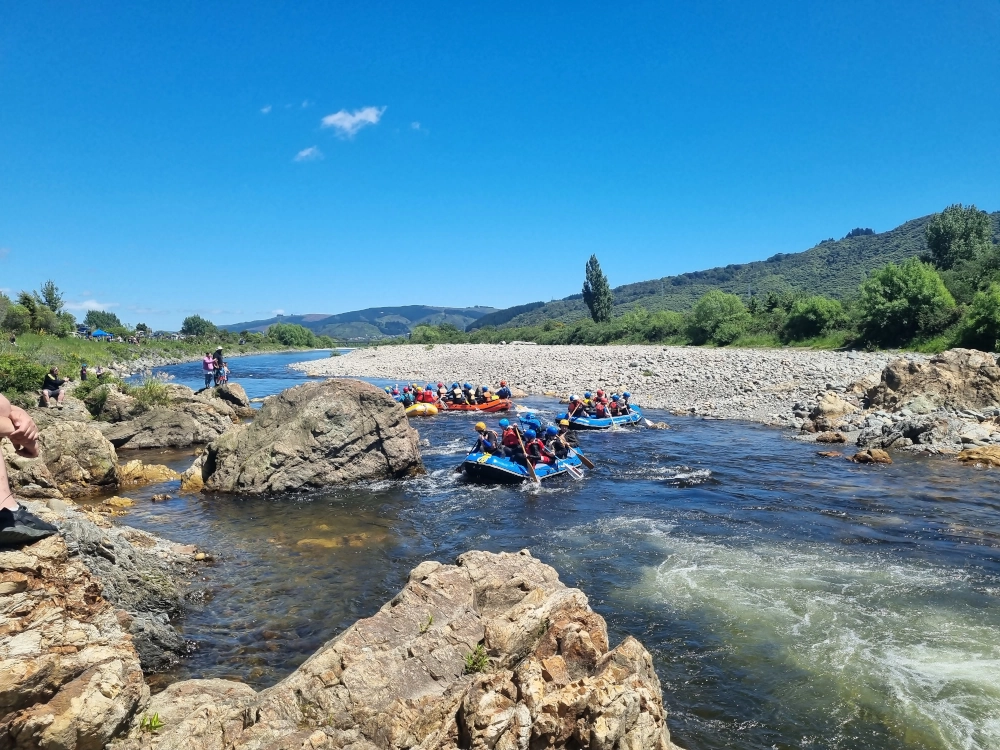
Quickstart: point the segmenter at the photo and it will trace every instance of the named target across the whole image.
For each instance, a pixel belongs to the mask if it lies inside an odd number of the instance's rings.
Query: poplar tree
[[[595,254],[591,256],[586,265],[586,276],[582,291],[584,300],[588,307],[595,323],[603,323],[611,320],[613,304],[613,294],[606,277],[602,271]]]

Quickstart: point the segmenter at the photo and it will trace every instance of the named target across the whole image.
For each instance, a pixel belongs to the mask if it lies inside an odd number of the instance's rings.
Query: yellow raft
[[[406,414],[408,417],[415,416],[430,416],[437,415],[439,411],[437,406],[435,404],[423,403],[416,403],[406,408]]]

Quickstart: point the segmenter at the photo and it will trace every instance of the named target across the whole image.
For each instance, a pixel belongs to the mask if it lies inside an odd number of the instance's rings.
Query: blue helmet
[[[532,429],[527,429],[525,432],[525,437],[529,439],[529,440],[534,439],[537,437],[537,433]]]
[[[592,396],[591,391],[590,393],[589,391],[584,393],[584,398],[590,399]]]
[[[499,424],[502,429],[507,429],[510,425],[510,421],[505,418],[500,420]]]
[[[631,394],[627,391],[626,391],[623,394],[622,393],[623,397],[627,399],[631,397]]]
[[[463,388],[466,389],[471,389],[471,385],[467,382],[463,384]]]
[[[568,419],[569,417],[568,413],[562,413],[564,414],[560,414],[558,417],[559,420]]]
[[[454,389],[459,387],[459,384],[456,382],[454,382],[451,387]]]
[[[546,428],[545,433],[548,436],[554,436],[559,434],[558,428],[552,425],[551,425]]]
[[[620,397],[616,394],[613,394],[611,398],[613,399],[611,400],[616,402],[618,401]]]
[[[570,394],[569,396],[569,400],[572,401],[577,401],[578,399],[578,397],[574,394]]]
[[[432,390],[434,389],[434,385],[432,383],[428,383],[425,387],[426,390]]]

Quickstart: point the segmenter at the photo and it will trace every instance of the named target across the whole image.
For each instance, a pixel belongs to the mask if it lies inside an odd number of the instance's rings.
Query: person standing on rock
[[[215,351],[214,356],[214,361],[213,365],[214,371],[215,385],[219,385],[223,372],[224,363],[223,356],[223,350],[220,345]]]
[[[208,388],[212,385],[213,381],[215,365],[215,361],[210,352],[206,352],[204,359],[202,360],[204,379],[204,387]]]
[[[56,527],[38,518],[17,502],[11,490],[5,461],[0,461],[0,549],[21,546],[50,536],[58,531]],[[7,438],[13,444],[18,455],[29,458],[33,458],[39,456],[38,443],[38,430],[32,419],[24,410],[12,405],[6,397],[0,394],[0,438]]]

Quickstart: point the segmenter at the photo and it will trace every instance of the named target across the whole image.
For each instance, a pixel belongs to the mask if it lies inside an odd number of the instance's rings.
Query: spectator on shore
[[[59,377],[59,370],[54,365],[44,377],[41,394],[43,405],[47,408],[50,404],[49,402],[52,397],[56,398],[58,404],[62,403],[65,397],[65,384],[69,381]]]
[[[95,375],[98,380],[101,380],[104,376],[106,374],[105,371],[101,365],[98,365],[95,370]]]
[[[204,359],[202,360],[204,379],[204,387],[207,388],[212,385],[213,381],[215,366],[215,360],[210,352],[206,352]]]
[[[16,333],[12,332],[11,331],[9,339],[9,343],[13,346],[17,347],[16,337]]]
[[[33,515],[17,502],[11,490],[5,462],[0,459],[0,549],[22,546],[49,536],[57,532],[57,528]],[[0,395],[0,438],[6,437],[13,444],[18,455],[30,458],[37,457],[39,453],[37,441],[39,432],[33,421],[24,410],[12,405],[5,396]]]
[[[81,382],[88,380],[89,375],[88,366],[86,362],[81,364],[80,377]]]

